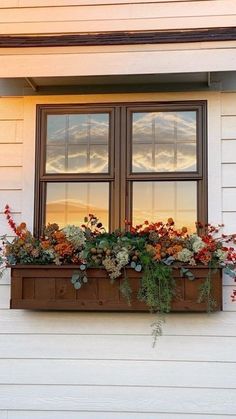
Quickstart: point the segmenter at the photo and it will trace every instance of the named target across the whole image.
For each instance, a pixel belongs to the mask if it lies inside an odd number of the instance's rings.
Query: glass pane
[[[173,218],[178,229],[185,225],[191,232],[195,231],[195,223],[197,220],[197,182],[193,181],[167,181],[151,182],[133,182],[133,212],[132,217],[134,225],[140,224],[147,220],[151,222],[161,221],[166,222],[169,217]]]
[[[46,164],[46,173],[107,173],[109,162],[108,152],[109,144],[109,113],[103,113],[101,114],[84,114],[48,115],[47,119]]]
[[[107,230],[109,225],[109,183],[97,183],[93,182],[89,183],[81,182],[83,183],[48,183],[47,186],[46,209],[46,225],[48,222],[52,223],[57,222],[61,228],[62,227],[68,224],[81,225],[84,221],[84,217],[91,213],[97,216]]]
[[[51,146],[48,146],[47,149],[46,157],[47,161],[47,173],[61,173],[64,171],[65,163],[65,147],[64,145],[60,146],[55,145]]]
[[[60,145],[65,144],[66,138],[66,116],[64,115],[48,115],[47,118],[47,143],[51,145],[53,144],[58,145]]]
[[[132,172],[166,172],[189,171],[196,171],[196,111],[177,111],[175,112],[135,112],[132,116]]]

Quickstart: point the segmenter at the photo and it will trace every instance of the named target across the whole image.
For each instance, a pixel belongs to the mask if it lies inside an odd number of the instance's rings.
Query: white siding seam
[[[174,389],[172,388],[181,389],[186,389],[190,388],[192,389],[211,390],[215,391],[222,390],[228,390],[228,387],[217,387],[207,386],[173,385],[152,385],[146,384],[142,385],[132,384],[100,384],[90,383],[88,384],[84,383],[80,384],[68,383],[40,383],[21,383],[23,384],[16,383],[2,382],[0,385],[0,389],[5,386],[18,387],[56,387],[94,387],[105,388],[109,387],[120,388],[154,388]],[[231,386],[230,389],[232,390],[236,390],[236,387]]]

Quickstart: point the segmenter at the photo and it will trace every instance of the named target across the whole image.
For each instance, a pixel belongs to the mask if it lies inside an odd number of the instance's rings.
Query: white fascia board
[[[119,47],[111,49],[101,48],[97,51],[84,48],[80,48],[77,52],[61,52],[59,48],[55,51],[45,48],[44,51],[35,49],[30,53],[25,49],[15,52],[0,50],[0,78],[30,77],[75,76],[123,75],[142,74],[173,73],[208,72],[223,71],[232,71],[236,70],[236,44],[226,48],[213,48],[199,49],[195,48],[170,50],[157,49],[143,46],[139,48],[119,49]]]

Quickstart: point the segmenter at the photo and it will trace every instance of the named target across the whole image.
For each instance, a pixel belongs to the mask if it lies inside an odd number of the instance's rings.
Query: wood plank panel
[[[16,121],[12,120],[8,121],[1,121],[0,119],[0,143],[19,143],[23,142],[23,121]]]
[[[0,357],[5,358],[22,358],[59,359],[116,359],[139,360],[203,361],[207,361],[236,362],[236,337],[223,337],[163,336],[158,339],[158,344],[154,349],[152,346],[152,336],[128,335],[99,335],[21,335],[14,335],[2,334],[0,337]]]
[[[231,16],[236,15],[236,4],[234,0],[218,0],[213,6],[211,1],[193,1],[187,8],[185,2],[163,3],[157,3],[153,2],[141,4],[136,3],[107,5],[90,5],[90,7],[81,5],[72,7],[68,6],[60,7],[39,7],[35,8],[29,7],[10,9],[2,9],[0,17],[1,23],[55,22],[76,21],[116,20],[149,19],[157,18],[161,19],[166,18],[175,18],[206,17],[210,20],[212,16],[219,16],[223,19],[225,15],[228,16],[230,11]]]
[[[209,16],[195,17],[165,18],[135,19],[111,20],[87,20],[57,22],[53,20],[47,22],[11,23],[0,23],[0,34],[4,35],[37,34],[68,33],[78,33],[78,27],[80,32],[128,31],[157,30],[187,29],[202,28],[234,27],[236,24],[236,15],[228,15],[226,16],[213,16],[209,18]]]
[[[150,336],[151,330],[150,325],[157,317],[148,313],[101,313],[59,312],[44,312],[21,310],[9,310],[1,313],[0,318],[0,333],[13,334],[41,334],[45,333],[50,334],[82,334],[107,335],[111,334],[118,335],[137,335],[135,334]],[[171,313],[166,316],[166,321],[163,327],[163,335],[176,336],[180,335],[185,336],[235,336],[235,315],[222,312],[209,314],[202,313],[177,313]]]
[[[21,166],[22,164],[22,144],[0,144],[0,166]]]
[[[236,407],[234,402],[236,394],[236,390],[228,389],[204,389],[174,388],[148,388],[130,387],[109,387],[105,386],[101,387],[63,386],[32,386],[29,393],[29,386],[5,386],[1,388],[0,397],[0,404],[3,409],[11,409],[13,400],[15,409],[52,410],[58,409],[67,411],[80,410],[89,410],[101,412],[105,411],[150,412],[175,412],[177,407],[179,413],[193,413],[217,415],[222,414],[236,414]]]
[[[228,363],[219,363],[179,362],[175,363],[171,362],[145,361],[110,361],[103,360],[99,361],[87,360],[80,361],[70,360],[6,360],[0,360],[0,371],[1,369],[0,383],[8,384],[47,385],[99,385],[124,386],[135,386],[186,387],[190,388],[197,387],[223,388],[235,388],[236,364]]]
[[[0,167],[0,189],[3,190],[10,190],[21,189],[22,187],[22,167]]]
[[[236,139],[236,116],[222,116],[222,120],[221,118],[222,124],[222,139]],[[236,100],[236,96],[234,99],[234,105],[235,107]]]
[[[236,187],[234,188],[224,188],[222,189],[223,197],[223,210],[226,211],[236,211]]]
[[[10,120],[23,119],[23,99],[21,98],[0,98],[0,119],[3,120]]]
[[[223,164],[222,167],[222,186],[225,187],[236,187],[236,175],[235,177],[236,169],[236,164]]]
[[[83,412],[81,415],[81,412],[70,412],[66,411],[66,419],[79,419],[79,415],[84,419],[147,419],[147,412],[134,412],[136,413],[122,412],[117,413],[115,412]],[[7,411],[8,416],[2,418],[0,415],[0,419],[53,419],[65,419],[65,412],[53,411],[26,411]],[[184,419],[183,413],[161,413],[161,415],[156,413],[148,413],[148,419]],[[187,419],[212,419],[212,416],[206,415],[201,414],[200,418],[198,414],[193,414],[187,413]],[[219,419],[234,419],[234,415],[227,415],[221,414]]]
[[[236,140],[223,140],[222,143],[222,162],[225,163],[236,163]]]

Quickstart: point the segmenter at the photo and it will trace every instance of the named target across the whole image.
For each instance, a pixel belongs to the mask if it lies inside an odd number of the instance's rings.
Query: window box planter
[[[65,265],[61,266],[51,265],[16,265],[11,267],[11,299],[10,308],[16,309],[70,310],[85,311],[130,311],[141,312],[149,311],[148,307],[137,299],[137,293],[139,286],[139,280],[142,274],[130,269],[126,270],[133,291],[131,304],[130,306],[121,294],[119,287],[122,277],[117,279],[112,285],[104,268],[94,268],[88,269],[88,283],[84,284],[81,289],[76,290],[71,282],[71,278],[73,274],[78,267],[74,265]],[[190,312],[202,312],[207,310],[207,304],[204,302],[198,302],[199,294],[199,286],[203,283],[208,271],[208,267],[202,266],[190,268],[195,278],[193,281],[181,276],[179,268],[174,270],[174,277],[176,281],[176,295],[171,306],[171,311]],[[216,302],[215,310],[221,310],[222,306],[222,286],[221,271],[219,268],[212,276],[214,294],[213,296]]]

